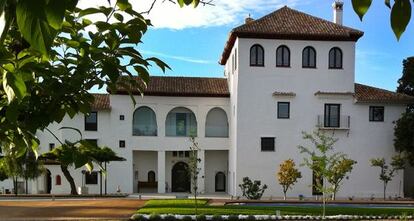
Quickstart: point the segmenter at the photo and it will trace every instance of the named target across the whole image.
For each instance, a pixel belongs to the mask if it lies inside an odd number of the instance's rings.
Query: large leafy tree
[[[44,130],[50,123],[61,122],[64,116],[68,115],[72,117],[78,113],[89,113],[94,98],[89,92],[92,87],[101,88],[105,86],[114,91],[117,85],[137,89],[142,92],[149,81],[149,67],[156,65],[164,71],[170,67],[156,57],[144,57],[139,51],[137,46],[141,43],[142,36],[146,33],[151,23],[140,13],[134,10],[128,0],[101,0],[99,6],[83,9],[77,8],[78,0],[0,0],[0,14],[4,16],[4,27],[0,34],[0,147],[14,152],[16,157],[23,156],[28,148],[37,155],[39,142],[35,135],[38,130]],[[181,6],[193,4],[195,6],[203,2],[198,0],[177,0],[176,3]],[[126,77],[120,81],[121,75]],[[131,78],[137,74],[138,78]]]
[[[399,93],[408,94],[406,95],[414,96],[414,57],[409,57],[403,60],[403,70],[402,77],[398,80],[398,84],[397,91]]]
[[[403,34],[411,19],[412,6],[411,5],[411,0],[384,0],[385,6],[390,9],[390,24],[393,31],[397,39],[399,40],[402,34]],[[357,13],[362,21],[363,17],[368,11],[370,7],[373,0],[352,0],[353,9]]]

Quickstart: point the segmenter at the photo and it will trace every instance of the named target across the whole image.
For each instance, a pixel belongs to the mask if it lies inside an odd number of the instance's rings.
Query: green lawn
[[[322,211],[322,207],[296,206],[265,207],[251,206],[238,206],[234,205],[224,206],[211,206],[207,204],[207,200],[198,200],[199,205],[198,214],[211,215],[237,215],[241,214],[246,215],[275,215],[275,210],[280,210],[281,215],[321,215]],[[195,214],[194,205],[194,200],[149,200],[145,205],[145,206],[137,211],[138,214],[172,214],[191,215]],[[405,214],[410,215],[414,214],[414,209],[390,208],[361,208],[339,207],[329,207],[328,205],[326,213],[328,215],[388,215],[400,215]]]

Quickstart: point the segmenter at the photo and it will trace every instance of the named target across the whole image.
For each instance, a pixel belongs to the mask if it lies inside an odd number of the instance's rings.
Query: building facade
[[[287,159],[292,159],[299,165],[303,159],[297,145],[311,145],[302,139],[302,132],[320,130],[339,139],[334,149],[344,153],[357,162],[352,172],[338,193],[339,197],[382,197],[382,183],[378,181],[379,171],[368,163],[371,158],[384,157],[389,161],[395,153],[393,146],[393,122],[398,119],[405,110],[406,105],[414,101],[411,97],[377,88],[355,83],[355,44],[364,33],[342,25],[342,4],[337,2],[333,4],[334,12],[334,23],[285,7],[256,20],[248,18],[244,24],[232,30],[220,60],[225,72],[224,78],[152,77],[143,97],[135,90],[136,107],[123,87],[105,94],[95,94],[94,111],[88,116],[78,115],[71,119],[66,116],[62,123],[50,125],[49,129],[61,140],[79,140],[79,134],[72,130],[61,130],[60,127],[75,127],[82,131],[82,138],[111,148],[127,161],[111,162],[107,168],[107,192],[112,193],[116,192],[133,193],[164,193],[189,192],[191,185],[187,172],[190,141],[189,136],[194,136],[202,149],[198,152],[200,172],[197,185],[200,193],[213,194],[223,193],[237,196],[242,195],[239,186],[244,176],[268,185],[265,196],[282,196],[282,189],[277,182],[276,173],[280,163]],[[29,192],[38,193],[64,194],[69,192],[69,186],[58,165],[46,165],[47,173],[31,183]],[[87,186],[89,193],[99,193],[101,180],[98,172],[88,173],[71,169],[77,186]],[[289,196],[311,196],[315,194],[312,189],[313,173],[308,168],[300,167],[303,176],[292,190],[288,192]],[[388,186],[388,196],[403,196],[404,178],[401,171]],[[59,144],[53,135],[46,131],[39,131],[38,136],[41,142],[41,152],[46,152]],[[0,183],[3,189],[11,188],[11,180]]]

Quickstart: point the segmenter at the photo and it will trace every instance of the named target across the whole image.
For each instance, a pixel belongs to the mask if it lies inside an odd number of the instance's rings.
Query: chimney
[[[342,25],[343,23],[343,7],[344,3],[343,2],[339,0],[335,0],[333,4],[332,3],[333,11],[333,22],[337,24]]]
[[[248,24],[253,22],[254,21],[253,17],[252,19],[249,13],[248,17],[245,18],[245,24]]]

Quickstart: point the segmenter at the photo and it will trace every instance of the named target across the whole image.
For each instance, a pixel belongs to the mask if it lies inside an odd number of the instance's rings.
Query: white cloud
[[[194,58],[182,56],[173,55],[157,52],[145,50],[140,50],[140,52],[144,54],[157,56],[161,57],[174,59],[177,60],[191,63],[204,64],[211,64],[215,63],[215,62],[208,60],[206,60]]]
[[[269,12],[275,10],[285,5],[294,6],[300,1],[298,0],[213,0],[214,6],[204,6],[200,5],[195,9],[191,6],[181,8],[176,4],[171,3],[167,0],[157,0],[152,10],[148,16],[151,20],[155,28],[161,28],[180,29],[196,27],[208,27],[239,23],[250,13],[253,17],[256,13]],[[130,0],[135,10],[140,11],[144,11],[148,10],[153,0]],[[104,2],[101,0],[81,0],[80,5],[82,8],[90,6],[95,6],[100,3]]]

